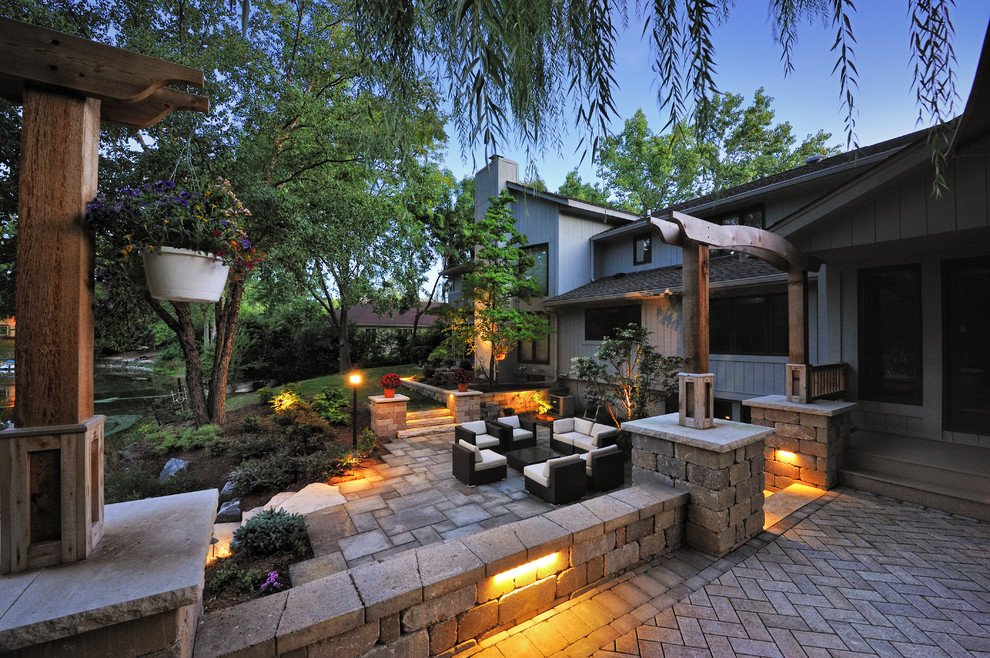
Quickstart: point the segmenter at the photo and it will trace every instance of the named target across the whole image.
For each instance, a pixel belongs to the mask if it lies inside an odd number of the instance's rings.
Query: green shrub
[[[252,592],[259,588],[266,578],[266,574],[261,570],[254,568],[244,571],[240,584],[241,589],[246,592]]]
[[[234,532],[231,549],[235,555],[242,554],[248,557],[263,557],[282,552],[287,552],[297,556],[303,556],[308,552],[309,544],[304,518],[301,514],[291,514],[281,509],[266,509],[250,519]],[[266,579],[263,574],[258,585]]]
[[[334,425],[343,426],[348,425],[351,419],[348,411],[350,404],[346,393],[339,388],[328,386],[315,396],[311,404],[313,410],[328,422]]]
[[[152,425],[145,425],[138,428],[138,433],[142,440],[156,452],[162,454],[174,451],[188,451],[204,449],[212,456],[223,454],[230,447],[230,440],[222,436],[220,427],[216,425],[205,425],[198,428],[178,428],[169,426],[159,427]]]
[[[241,462],[247,460],[264,456],[279,450],[281,443],[276,437],[269,434],[262,434],[258,435],[249,435],[236,438],[232,443],[228,453]]]
[[[328,446],[325,450],[301,458],[302,472],[307,479],[315,481],[325,481],[344,473],[358,461],[352,457],[350,448],[342,446]]]
[[[245,495],[256,492],[284,488],[295,481],[299,467],[298,460],[292,457],[287,452],[280,452],[261,459],[248,460],[240,464],[238,468],[229,475],[229,479],[233,484],[235,495]]]
[[[265,406],[268,406],[277,393],[277,389],[262,388],[257,390],[257,394],[259,403]]]
[[[251,433],[259,431],[261,424],[260,418],[256,415],[251,414],[244,417],[241,423],[241,428],[243,432]]]
[[[359,437],[358,442],[358,449],[361,454],[366,456],[374,452],[378,447],[378,437],[370,428],[366,428]]]
[[[213,573],[212,577],[206,582],[206,589],[212,593],[217,593],[221,591],[228,585],[240,580],[243,576],[243,571],[232,559],[224,558],[225,559],[219,560],[220,564]]]
[[[159,483],[156,477],[137,467],[131,467],[112,473],[107,473],[105,477],[104,490],[106,504],[122,502],[152,497],[159,495]]]
[[[316,413],[308,403],[300,400],[276,413],[275,421],[281,428],[281,433],[297,452],[308,452],[330,433],[330,424]]]

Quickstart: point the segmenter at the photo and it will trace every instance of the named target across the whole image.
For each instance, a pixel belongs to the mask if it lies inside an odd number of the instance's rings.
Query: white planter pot
[[[217,302],[221,298],[227,277],[229,268],[213,255],[185,249],[162,247],[160,252],[150,251],[143,254],[146,277],[153,298],[175,301],[200,302]]]

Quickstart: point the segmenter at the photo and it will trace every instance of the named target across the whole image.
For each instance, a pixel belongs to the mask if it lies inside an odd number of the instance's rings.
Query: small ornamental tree
[[[605,405],[614,423],[618,427],[621,420],[632,420],[645,417],[650,403],[658,397],[665,397],[674,392],[677,384],[676,376],[681,366],[682,360],[680,356],[663,356],[649,341],[652,332],[640,326],[630,323],[627,328],[621,330],[614,336],[607,336],[593,357],[578,357],[573,359],[573,372],[579,378],[589,382],[591,395]]]
[[[503,191],[499,196],[490,198],[491,203],[482,220],[464,226],[464,243],[477,245],[476,252],[464,275],[462,302],[445,313],[448,327],[443,344],[433,355],[473,352],[492,388],[497,381],[498,362],[521,341],[535,341],[544,339],[551,331],[549,322],[538,314],[518,309],[519,302],[528,302],[541,293],[540,285],[528,273],[536,260],[524,250],[528,238],[518,232],[510,205],[515,200],[509,192]]]

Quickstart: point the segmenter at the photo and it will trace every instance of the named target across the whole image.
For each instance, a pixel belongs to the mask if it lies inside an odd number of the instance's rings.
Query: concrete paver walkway
[[[840,656],[990,656],[990,524],[842,488],[823,495],[720,561],[690,550],[682,550],[615,579],[506,632],[490,637],[464,654],[485,658],[528,656],[590,656],[609,658],[632,656],[728,656],[743,655],[797,657]]]

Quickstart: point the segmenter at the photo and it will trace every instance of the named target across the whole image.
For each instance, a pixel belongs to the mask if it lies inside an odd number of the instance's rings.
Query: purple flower
[[[251,246],[251,245],[250,241],[246,239],[242,239],[241,242],[243,248],[248,250]]]
[[[260,589],[263,591],[270,587],[274,590],[280,589],[283,586],[278,581],[279,575],[277,571],[269,572],[267,580],[262,585]]]

